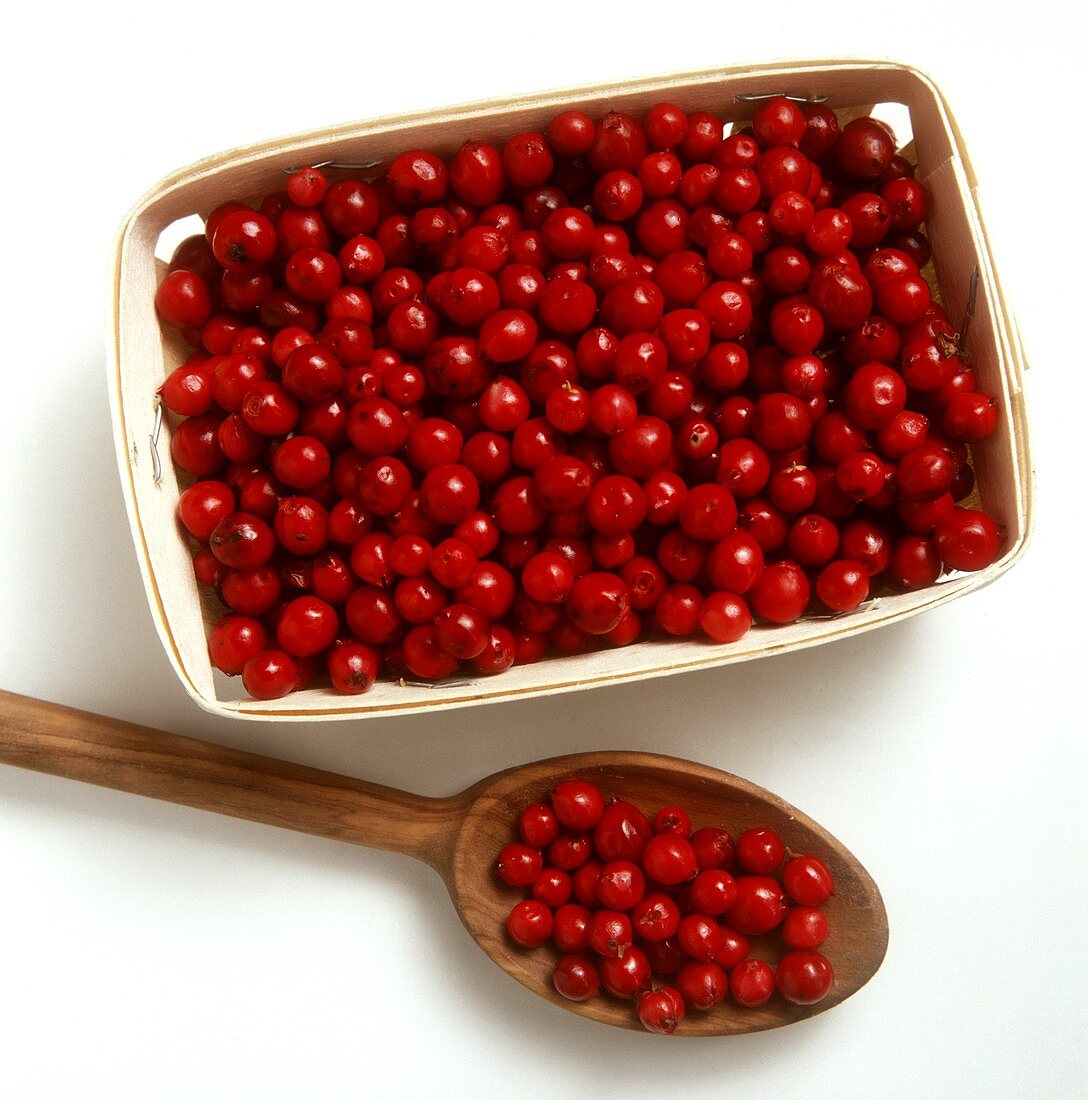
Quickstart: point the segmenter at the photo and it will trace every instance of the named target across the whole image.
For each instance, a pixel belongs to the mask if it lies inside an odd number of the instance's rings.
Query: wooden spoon
[[[736,776],[683,760],[636,752],[595,752],[545,760],[500,772],[453,797],[427,798],[291,763],[235,750],[0,691],[0,762],[360,845],[404,853],[430,864],[443,878],[462,922],[483,950],[510,975],[547,1000],[587,1018],[629,1029],[640,1029],[632,1004],[602,996],[583,1003],[568,1002],[554,991],[550,978],[554,951],[518,949],[504,934],[505,916],[525,892],[503,885],[492,872],[498,851],[513,839],[516,817],[523,807],[542,800],[562,778],[578,776],[596,783],[606,796],[631,801],[651,814],[666,804],[686,807],[695,825],[721,824],[735,834],[760,824],[775,829],[791,852],[819,855],[833,873],[837,892],[824,906],[832,931],[826,950],[836,973],[830,995],[813,1007],[796,1007],[776,996],[764,1007],[743,1010],[728,1000],[709,1013],[689,1012],[678,1033],[703,1036],[748,1033],[786,1025],[827,1010],[853,994],[873,976],[885,956],[888,938],[887,916],[878,888],[856,858],[826,830],[773,794]],[[776,943],[756,952],[774,963],[784,950]]]

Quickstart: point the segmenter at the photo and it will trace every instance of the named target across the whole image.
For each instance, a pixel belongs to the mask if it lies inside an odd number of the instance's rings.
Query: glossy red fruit
[[[156,291],[154,302],[156,311],[161,320],[168,324],[184,328],[199,328],[205,324],[212,312],[213,302],[211,291],[206,281],[198,274],[185,270],[174,270],[167,275]]]
[[[757,875],[744,875],[736,879],[737,897],[733,905],[726,911],[725,918],[732,928],[748,936],[763,935],[779,925],[786,914],[785,898],[782,887],[777,880],[769,876]]]
[[[604,797],[596,786],[584,780],[571,779],[563,781],[557,785],[551,795],[552,808],[560,824],[568,828],[583,831],[594,829],[600,822],[605,811]]]
[[[795,950],[810,950],[821,946],[827,938],[830,930],[829,923],[825,915],[821,910],[811,907],[797,906],[790,909],[782,925],[783,940],[787,946]]]
[[[811,950],[792,951],[782,958],[775,970],[775,985],[781,995],[792,1004],[809,1005],[817,1003],[829,993],[834,981],[834,975],[830,962],[819,952]]]
[[[646,846],[653,836],[650,823],[638,808],[627,802],[617,801],[606,806],[594,831],[593,839],[598,856],[605,861],[622,860],[639,861]]]
[[[869,597],[869,574],[859,562],[845,559],[831,562],[823,568],[817,579],[816,592],[821,601],[833,612],[842,613],[854,610]]]
[[[524,844],[512,844],[501,850],[496,863],[496,874],[508,885],[523,887],[532,885],[540,875],[543,867],[542,858],[539,851]]]
[[[737,1003],[745,1007],[757,1007],[767,1002],[775,991],[775,974],[769,964],[760,959],[746,959],[732,969],[730,976],[730,990]]]
[[[792,857],[783,868],[782,879],[783,885],[794,902],[807,906],[818,906],[835,892],[831,874],[825,863],[814,856],[803,855]]]
[[[644,992],[638,999],[638,1014],[640,1022],[649,1031],[664,1034],[673,1034],[683,1020],[685,1013],[684,999],[677,990],[664,985],[658,989]]]
[[[365,693],[373,686],[381,667],[381,652],[375,647],[353,642],[346,642],[331,648],[327,658],[327,669],[333,688],[344,694],[356,695]]]
[[[695,850],[687,839],[674,833],[662,833],[651,838],[647,843],[642,853],[642,863],[648,875],[657,882],[667,885],[675,885],[693,879],[698,874],[698,864]]]
[[[629,606],[629,597],[626,587],[620,578],[606,572],[592,572],[583,575],[575,581],[566,604],[567,613],[572,621],[578,628],[591,635],[604,635],[616,627]]]
[[[807,607],[810,599],[810,582],[802,569],[795,562],[787,560],[768,565],[751,591],[750,597],[753,610],[763,618],[775,623],[793,622],[801,616]]]
[[[934,532],[934,541],[941,560],[948,568],[971,572],[983,569],[996,561],[1001,552],[1003,539],[1000,529],[986,514],[976,509],[956,508],[937,522]]]
[[[606,955],[600,959],[599,964],[602,986],[612,996],[623,999],[635,997],[650,984],[651,976],[649,961],[645,952],[637,946],[630,946],[619,956]]]
[[[519,946],[528,948],[537,947],[543,943],[551,936],[554,924],[554,920],[551,910],[544,904],[534,899],[530,899],[521,902],[514,906],[507,918],[506,927],[511,939]]]
[[[209,639],[209,654],[215,667],[229,676],[241,674],[248,661],[267,649],[268,634],[260,619],[236,613],[225,615],[214,628]]]
[[[275,539],[272,530],[264,520],[244,512],[233,512],[219,521],[211,532],[209,538],[209,546],[215,556],[224,564],[234,569],[246,571],[254,570],[263,565],[270,559],[275,547]]]
[[[623,911],[632,909],[642,898],[645,891],[645,877],[638,865],[630,861],[611,861],[602,868],[597,880],[597,901],[607,909]]]
[[[592,959],[584,955],[566,954],[558,959],[553,969],[552,979],[554,987],[560,995],[569,1000],[579,1002],[587,1000],[597,995],[600,989],[600,977],[596,966]]]
[[[723,1001],[729,990],[729,979],[724,969],[715,962],[704,962],[692,961],[684,964],[677,973],[675,980],[677,989],[688,1006],[699,1011],[710,1011]]]
[[[720,827],[708,826],[696,830],[689,839],[695,852],[697,864],[700,870],[714,869],[731,870],[735,864],[735,844],[730,832]]]
[[[785,848],[781,839],[773,830],[763,827],[747,830],[736,838],[736,855],[741,868],[748,873],[759,875],[769,875],[778,870],[784,857]]]
[[[249,695],[255,699],[266,700],[280,698],[285,696],[298,688],[300,683],[300,673],[299,666],[293,658],[282,651],[270,649],[261,652],[247,661],[242,671],[243,686]]]

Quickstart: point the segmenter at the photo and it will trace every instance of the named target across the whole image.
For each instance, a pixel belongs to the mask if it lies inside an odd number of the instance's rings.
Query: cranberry
[[[216,668],[228,675],[241,674],[247,662],[267,649],[268,636],[264,626],[259,620],[250,616],[235,613],[225,615],[214,628],[209,640],[209,654]]]
[[[829,933],[829,924],[823,912],[815,908],[799,906],[790,909],[782,925],[783,940],[789,948],[796,950],[803,949],[813,949],[822,945]]]
[[[801,1005],[812,1005],[823,999],[831,989],[834,978],[830,963],[821,953],[811,950],[791,951],[781,959],[775,971],[775,985],[781,995],[791,1003]]]
[[[593,950],[604,957],[622,958],[625,952],[633,945],[633,933],[630,918],[624,913],[616,910],[600,909],[591,917],[588,927],[588,941]]]
[[[957,473],[958,465],[950,448],[937,443],[924,443],[902,456],[897,469],[897,484],[900,492],[907,501],[922,502],[935,500],[950,489]]]
[[[687,962],[681,967],[676,976],[676,986],[687,1005],[699,1011],[709,1011],[722,1002],[729,990],[728,976],[723,968],[715,962]]]
[[[553,970],[552,979],[555,989],[566,999],[579,1002],[587,1000],[597,995],[600,988],[600,978],[596,966],[592,960],[584,955],[566,954],[558,959]]]
[[[547,848],[547,856],[550,863],[562,870],[573,871],[585,864],[589,859],[592,852],[592,845],[586,833],[563,833]]]
[[[673,833],[662,833],[650,838],[642,854],[642,861],[648,875],[658,882],[668,885],[673,885],[693,879],[699,870],[694,849],[688,840]]]
[[[869,595],[869,574],[860,563],[849,560],[839,560],[827,564],[817,578],[816,591],[821,601],[833,612],[840,613],[855,610]]]
[[[702,914],[694,913],[684,917],[681,921],[677,933],[677,940],[683,951],[690,957],[698,961],[709,962],[715,959],[724,942],[724,936],[721,926],[714,920]]]
[[[657,624],[665,633],[677,636],[684,636],[692,633],[698,628],[703,602],[703,598],[698,588],[691,584],[679,583],[668,587],[658,601],[654,609]]]
[[[761,617],[775,623],[786,623],[794,621],[803,613],[809,603],[810,587],[807,577],[796,563],[788,560],[769,565],[764,571],[751,592],[752,607]]]
[[[737,899],[724,915],[731,927],[745,935],[761,935],[778,926],[784,917],[786,910],[782,888],[775,878],[759,875],[748,875],[737,878]]]
[[[213,254],[217,262],[228,271],[244,274],[253,273],[266,265],[274,258],[276,251],[276,231],[271,221],[260,213],[243,208],[228,214],[218,221],[211,240]]]
[[[295,690],[299,684],[299,668],[294,659],[279,650],[269,649],[261,652],[247,660],[242,672],[243,685],[248,694],[255,699],[266,700],[281,698]]]
[[[683,1020],[685,1013],[685,1002],[680,993],[671,987],[664,986],[655,990],[647,991],[641,994],[638,1000],[638,1015],[640,1021],[646,1030],[663,1034],[672,1034]]]
[[[745,1007],[757,1007],[767,1002],[775,991],[775,973],[767,962],[756,959],[746,959],[733,968],[730,974],[730,990],[737,1003]]]
[[[635,863],[628,861],[613,861],[603,867],[597,880],[597,901],[607,909],[623,911],[632,909],[641,899],[645,891],[645,879],[641,869]]]
[[[271,558],[275,545],[275,537],[267,523],[255,516],[240,512],[234,512],[220,519],[209,535],[209,548],[223,564],[238,570],[254,570],[263,565]]]
[[[906,535],[897,541],[893,549],[889,569],[892,580],[900,588],[910,591],[930,586],[935,583],[941,574],[942,564],[934,540],[921,535]]]
[[[496,864],[496,874],[507,884],[521,887],[530,886],[541,874],[543,867],[542,857],[539,851],[525,844],[509,844],[499,854]]]
[[[543,943],[551,936],[554,924],[554,920],[551,910],[544,904],[531,898],[514,906],[507,918],[506,927],[510,938],[519,946],[529,948],[538,946]]]
[[[856,118],[844,127],[835,146],[836,156],[840,168],[849,175],[862,180],[874,180],[881,176],[890,164],[895,148],[893,140],[884,126],[870,118]]]
[[[562,156],[581,156],[587,153],[593,145],[595,134],[595,125],[588,116],[576,110],[569,110],[559,114],[549,123],[546,132],[546,137],[553,150]]]
[[[737,859],[744,871],[758,875],[769,875],[777,871],[783,860],[785,849],[781,838],[773,831],[767,828],[754,828],[743,833],[736,839],[736,849]]]
[[[902,378],[896,371],[879,363],[870,363],[858,369],[847,384],[844,393],[846,408],[853,421],[861,427],[869,429],[881,429],[886,427],[903,411],[907,398],[907,391]]]
[[[622,860],[639,860],[653,834],[650,824],[639,810],[628,802],[616,801],[606,807],[594,831],[594,842],[598,855],[606,861]]]
[[[533,897],[554,909],[568,902],[572,892],[571,877],[567,872],[554,868],[545,868],[533,883],[531,890]],[[478,661],[472,666],[475,668]]]
[[[944,408],[942,424],[949,437],[956,442],[971,443],[979,443],[988,438],[996,429],[998,413],[995,399],[990,395],[971,392],[961,392],[952,397]]]
[[[203,277],[196,273],[184,270],[173,270],[162,282],[156,292],[154,301],[157,314],[165,323],[184,328],[199,328],[205,324],[212,312],[213,302],[211,290]]]
[[[717,541],[725,537],[736,525],[737,511],[733,497],[723,485],[705,484],[694,487],[684,497],[680,507],[680,523],[684,531],[693,538],[706,541]]]
[[[599,963],[603,988],[611,995],[618,998],[632,998],[649,985],[651,976],[648,958],[639,947],[633,946],[628,948],[619,956],[604,956]]]
[[[735,846],[733,838],[727,830],[716,827],[704,827],[693,833],[690,838],[692,846],[695,851],[697,863],[700,870],[714,869],[731,870],[735,862]]]
[[[576,626],[588,634],[599,635],[608,633],[618,624],[627,608],[629,599],[626,587],[620,579],[609,573],[595,572],[582,575],[573,583],[567,603],[567,613]]]
[[[956,508],[937,522],[934,533],[934,539],[940,559],[947,567],[964,571],[977,571],[987,567],[997,560],[1002,547],[1002,534],[993,520],[977,509]]]
[[[331,645],[339,627],[338,615],[332,606],[314,596],[299,596],[288,604],[279,619],[277,627],[277,638],[280,648],[294,657],[310,657],[321,653]]]

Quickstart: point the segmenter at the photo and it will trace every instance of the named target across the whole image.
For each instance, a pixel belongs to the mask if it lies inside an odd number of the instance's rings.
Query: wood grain
[[[505,886],[492,872],[497,853],[514,838],[514,823],[521,808],[543,799],[561,779],[578,775],[597,783],[606,795],[634,802],[650,815],[663,805],[680,804],[687,808],[696,827],[721,824],[735,834],[760,824],[775,828],[793,854],[816,854],[829,865],[837,892],[825,905],[832,932],[824,950],[836,971],[831,994],[816,1006],[794,1007],[777,997],[759,1009],[741,1009],[729,1002],[706,1014],[690,1013],[679,1033],[702,1036],[740,1034],[784,1026],[830,1009],[860,989],[880,967],[888,944],[887,915],[877,886],[853,854],[825,829],[777,796],[741,778],[692,762],[645,753],[599,752],[544,760],[493,775],[453,798],[432,799],[283,761],[242,752],[7,693],[0,693],[0,762],[369,847],[401,852],[430,864],[443,878],[462,922],[481,948],[509,975],[554,1004],[591,1020],[640,1031],[631,1003],[600,997],[580,1005],[563,999],[553,989],[549,975],[557,953],[549,947],[526,952],[504,935],[505,916],[525,892]],[[776,936],[757,942],[753,953],[774,963],[785,950]]]
[[[1031,468],[1022,385],[1024,357],[1013,318],[998,278],[977,199],[977,181],[948,105],[930,78],[902,64],[841,58],[727,68],[531,95],[340,126],[263,142],[206,159],[166,178],[138,203],[121,228],[115,250],[109,376],[118,460],[134,541],[155,624],[174,669],[197,704],[215,713],[261,721],[315,721],[423,712],[577,690],[754,659],[855,635],[912,616],[990,583],[1011,567],[1025,548],[1032,521]],[[379,173],[394,153],[413,146],[451,154],[467,138],[500,142],[516,133],[540,129],[555,111],[574,104],[596,117],[613,108],[641,112],[662,98],[685,108],[708,107],[729,121],[750,118],[755,106],[737,96],[769,92],[830,96],[829,105],[844,114],[869,104],[893,101],[909,107],[919,171],[933,195],[930,228],[941,297],[958,321],[973,268],[981,272],[977,312],[967,349],[981,389],[996,394],[1001,406],[1000,425],[975,462],[982,499],[1008,533],[1002,558],[980,573],[957,576],[931,589],[884,596],[876,603],[834,619],[806,618],[788,626],[756,629],[733,645],[719,646],[690,639],[647,642],[586,656],[560,657],[512,669],[498,677],[470,677],[467,683],[424,686],[380,682],[365,696],[347,697],[317,686],[273,702],[243,698],[240,689],[217,687],[207,652],[207,620],[175,517],[180,485],[168,459],[161,484],[153,485],[148,442],[154,419],[152,397],[169,370],[187,353],[180,341],[163,336],[151,304],[158,277],[153,251],[161,230],[177,219],[208,210],[224,199],[282,188],[283,168],[328,160],[377,164],[370,174]]]
[[[452,840],[466,805],[464,798],[432,799],[280,760],[240,751],[5,692],[0,692],[0,762],[205,810],[370,847],[395,851],[418,858],[442,871],[449,865]]]

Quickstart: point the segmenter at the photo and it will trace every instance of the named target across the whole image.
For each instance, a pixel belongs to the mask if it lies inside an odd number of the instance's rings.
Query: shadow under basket
[[[138,203],[122,225],[113,257],[108,371],[118,459],[131,527],[155,623],[170,660],[188,691],[201,706],[213,713],[256,720],[320,720],[422,712],[575,690],[749,660],[857,634],[913,615],[988,584],[1007,570],[1023,553],[1032,523],[1032,487],[1022,383],[1025,364],[1018,332],[995,269],[977,198],[978,186],[958,130],[941,93],[928,77],[898,63],[838,60],[782,63],[742,69],[723,69],[527,96],[340,126],[257,144],[201,161],[162,181]],[[162,333],[152,302],[163,268],[155,249],[181,220],[206,213],[225,200],[281,189],[287,168],[329,161],[369,167],[363,175],[377,175],[398,152],[423,147],[450,156],[467,138],[501,143],[519,132],[542,129],[557,111],[575,106],[596,118],[615,108],[639,114],[663,99],[689,110],[708,109],[728,121],[749,120],[760,97],[775,94],[824,100],[844,118],[866,113],[873,105],[898,105],[896,119],[909,117],[918,176],[931,194],[932,210],[926,228],[934,249],[930,281],[955,326],[964,318],[974,282],[974,310],[963,350],[977,374],[980,389],[995,394],[1000,412],[998,431],[973,453],[979,503],[1006,531],[1001,559],[976,574],[952,574],[925,591],[881,596],[844,615],[806,618],[787,626],[755,626],[741,641],[723,647],[706,640],[653,640],[587,655],[551,658],[497,675],[423,685],[380,681],[364,696],[347,696],[316,687],[271,702],[241,698],[241,683],[215,674],[207,652],[207,632],[221,610],[213,594],[202,593],[194,578],[189,547],[174,517],[182,486],[168,457],[168,425],[162,425],[155,395],[164,378],[189,352],[180,340]],[[196,221],[182,235],[201,231]]]

